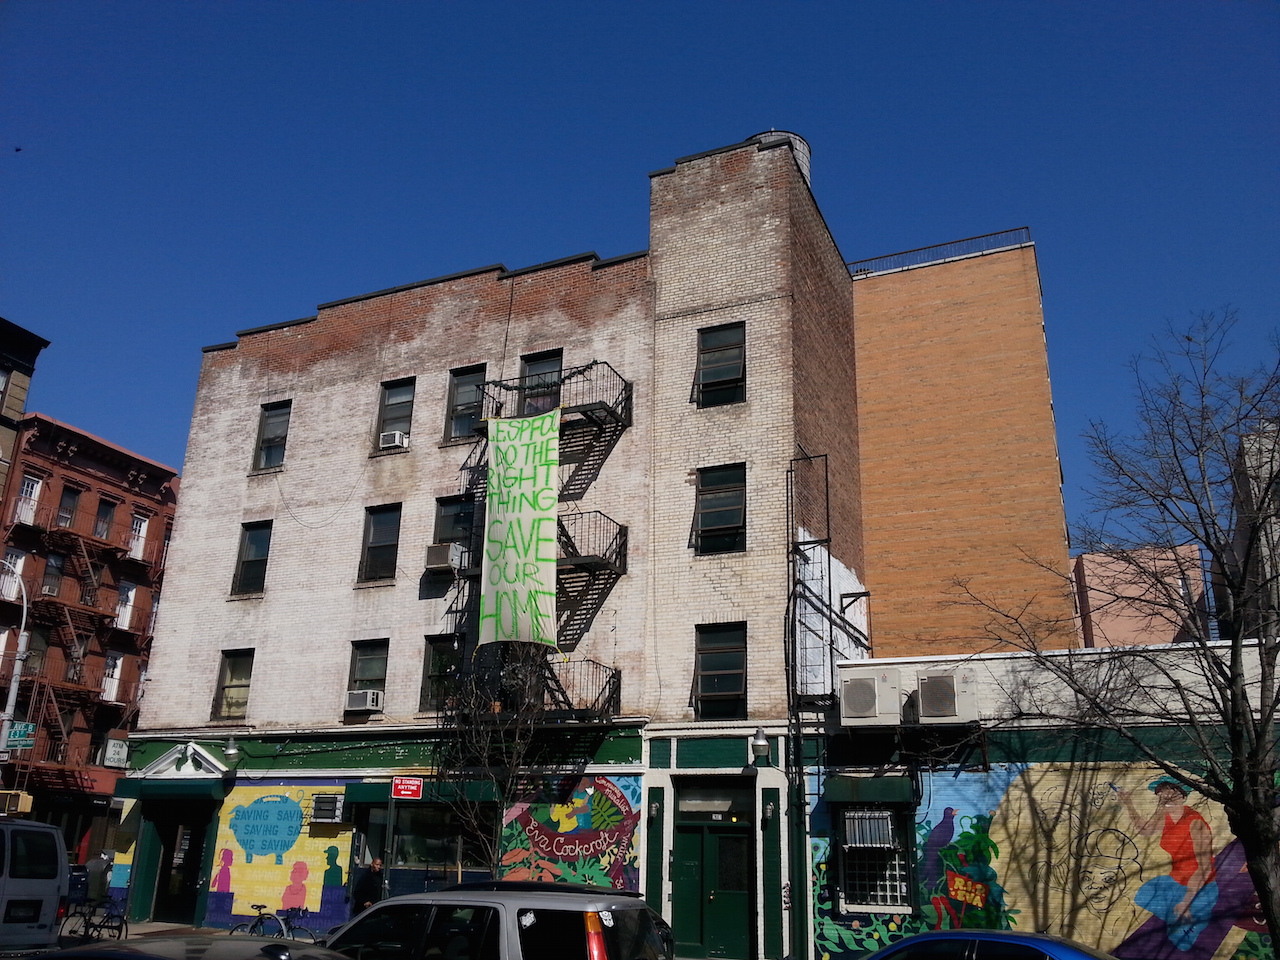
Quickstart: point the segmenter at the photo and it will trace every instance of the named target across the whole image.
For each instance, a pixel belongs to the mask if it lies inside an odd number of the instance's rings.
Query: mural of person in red
[[[1156,800],[1156,809],[1146,817],[1138,811],[1130,792],[1121,790],[1119,796],[1140,834],[1147,836],[1160,835],[1160,845],[1172,859],[1171,873],[1150,879],[1141,886],[1134,897],[1136,903],[1162,921],[1166,926],[1168,940],[1180,951],[1190,950],[1211,919],[1218,896],[1210,827],[1201,814],[1186,804],[1189,790],[1172,776],[1160,776],[1148,785]]]
[[[282,894],[282,909],[305,908],[307,890],[305,882],[309,875],[309,869],[305,861],[296,861],[293,866],[290,875],[290,884],[286,886]]]

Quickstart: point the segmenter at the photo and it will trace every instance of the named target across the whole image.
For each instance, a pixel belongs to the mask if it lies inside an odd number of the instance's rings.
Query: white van
[[[60,831],[50,824],[0,816],[0,956],[27,954],[56,948],[59,931],[59,910],[68,891],[68,866],[64,843]]]

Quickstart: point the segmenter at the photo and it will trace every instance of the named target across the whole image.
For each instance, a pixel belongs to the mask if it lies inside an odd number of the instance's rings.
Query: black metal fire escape
[[[607,362],[595,361],[563,372],[549,382],[547,375],[485,382],[483,392],[482,417],[519,416],[529,395],[545,399],[549,385],[561,409],[560,449],[562,510],[557,519],[557,643],[561,654],[575,650],[627,567],[627,528],[600,511],[582,511],[576,507],[632,420],[632,387]],[[517,701],[526,706],[532,701],[544,721],[606,719],[620,710],[620,670],[593,661],[544,656],[536,669],[540,679],[536,693],[525,689],[526,683],[503,680],[503,664],[474,664],[467,667],[479,706],[500,714]],[[475,445],[462,466],[460,492],[475,499],[471,538],[458,545],[456,569],[444,574],[455,580],[447,614],[455,635],[467,635],[478,610],[487,442]],[[468,704],[466,710],[474,715],[476,704]],[[505,676],[520,673],[507,668]]]

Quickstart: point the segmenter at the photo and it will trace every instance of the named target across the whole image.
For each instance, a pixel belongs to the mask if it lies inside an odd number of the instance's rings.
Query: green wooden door
[[[755,876],[751,833],[746,826],[699,825],[678,825],[675,831],[673,893],[673,927],[677,955],[695,958],[722,958],[726,960],[748,960],[752,956],[753,926],[752,894]]]

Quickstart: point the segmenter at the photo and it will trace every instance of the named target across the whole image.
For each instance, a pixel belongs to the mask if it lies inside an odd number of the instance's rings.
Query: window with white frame
[[[7,546],[4,557],[5,563],[0,568],[0,598],[10,601],[17,601],[21,599],[22,593],[21,576],[26,554],[21,549]]]
[[[910,908],[912,904],[910,894],[911,826],[905,811],[890,808],[850,807],[837,812],[839,836],[839,875],[841,908],[847,911],[870,912]]]
[[[34,524],[42,483],[41,477],[30,474],[24,474],[20,486],[19,493],[14,505],[13,519],[15,523]]]

